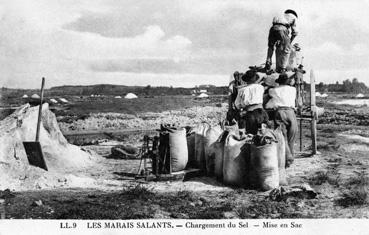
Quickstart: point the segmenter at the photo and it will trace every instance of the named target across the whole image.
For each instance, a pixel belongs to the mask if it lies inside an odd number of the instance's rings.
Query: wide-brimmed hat
[[[254,70],[249,70],[244,74],[242,76],[242,80],[248,84],[258,83],[260,81],[260,77],[256,71]]]
[[[291,81],[292,77],[291,75],[291,77],[287,75],[289,74],[286,73],[281,73],[277,79],[274,81],[280,85],[289,85]]]

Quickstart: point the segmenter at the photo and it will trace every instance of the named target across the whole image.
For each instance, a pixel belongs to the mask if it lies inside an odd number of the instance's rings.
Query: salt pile
[[[75,186],[86,186],[86,181],[76,185],[76,181],[81,181],[81,177],[75,175],[83,175],[83,170],[96,164],[95,157],[89,153],[82,151],[79,147],[69,144],[62,134],[57,123],[55,115],[50,111],[47,102],[43,106],[40,131],[40,141],[45,160],[49,170],[49,172],[37,167],[29,165],[26,153],[23,146],[23,141],[35,141],[37,119],[38,115],[38,106],[32,107],[28,104],[23,105],[12,114],[0,122],[0,170],[1,174],[0,181],[0,190],[8,188],[21,190],[32,189]]]

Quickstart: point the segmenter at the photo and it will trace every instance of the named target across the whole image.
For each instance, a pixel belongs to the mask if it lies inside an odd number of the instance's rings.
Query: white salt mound
[[[64,98],[59,98],[60,101],[64,103],[69,103],[67,102],[69,101]]]
[[[59,102],[55,99],[53,97],[52,99],[51,97],[50,102],[51,102],[55,104]]]
[[[33,99],[40,99],[40,96],[38,94],[34,94],[30,97]]]
[[[209,96],[207,94],[203,93],[202,93],[196,97],[202,98],[206,98]]]
[[[133,99],[138,98],[137,95],[136,95],[132,93],[129,93],[123,98],[128,99]]]
[[[0,122],[0,170],[1,174],[0,181],[0,190],[8,188],[22,190],[31,189],[50,188],[62,186],[67,186],[72,182],[65,176],[71,173],[81,173],[85,169],[95,164],[95,157],[76,146],[69,144],[62,134],[57,123],[55,115],[50,111],[47,102],[43,106],[40,130],[40,142],[45,160],[49,171],[33,166],[29,165],[27,157],[23,145],[23,141],[35,141],[36,129],[39,106],[32,107],[28,104],[23,105],[12,114]],[[82,183],[81,187],[87,186]]]

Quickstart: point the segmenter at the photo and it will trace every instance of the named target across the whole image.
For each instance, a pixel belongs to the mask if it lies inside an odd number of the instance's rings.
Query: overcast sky
[[[295,41],[300,43],[304,53],[304,64],[307,70],[314,69],[318,81],[333,82],[355,77],[369,85],[369,25],[369,0],[324,0],[319,1],[233,0],[227,1],[203,0],[39,0],[0,0],[0,86],[24,88],[38,88],[41,76],[45,76],[47,87],[62,85],[112,84],[133,85],[153,85],[193,86],[203,84],[227,85],[230,76],[235,70],[244,71],[250,66],[264,63],[267,49],[267,37],[273,16],[289,8],[296,10],[299,16],[297,24],[299,34]]]

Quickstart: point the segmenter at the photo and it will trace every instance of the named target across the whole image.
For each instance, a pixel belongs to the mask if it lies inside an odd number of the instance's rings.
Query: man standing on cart
[[[284,12],[284,15],[273,17],[273,24],[269,31],[268,42],[268,49],[266,63],[265,68],[266,72],[271,70],[273,51],[274,53],[274,46],[276,49],[276,72],[281,73],[286,72],[288,63],[291,49],[291,43],[297,35],[296,26],[296,21],[298,17],[296,11],[289,9]],[[290,29],[291,31],[291,37],[290,34]]]

